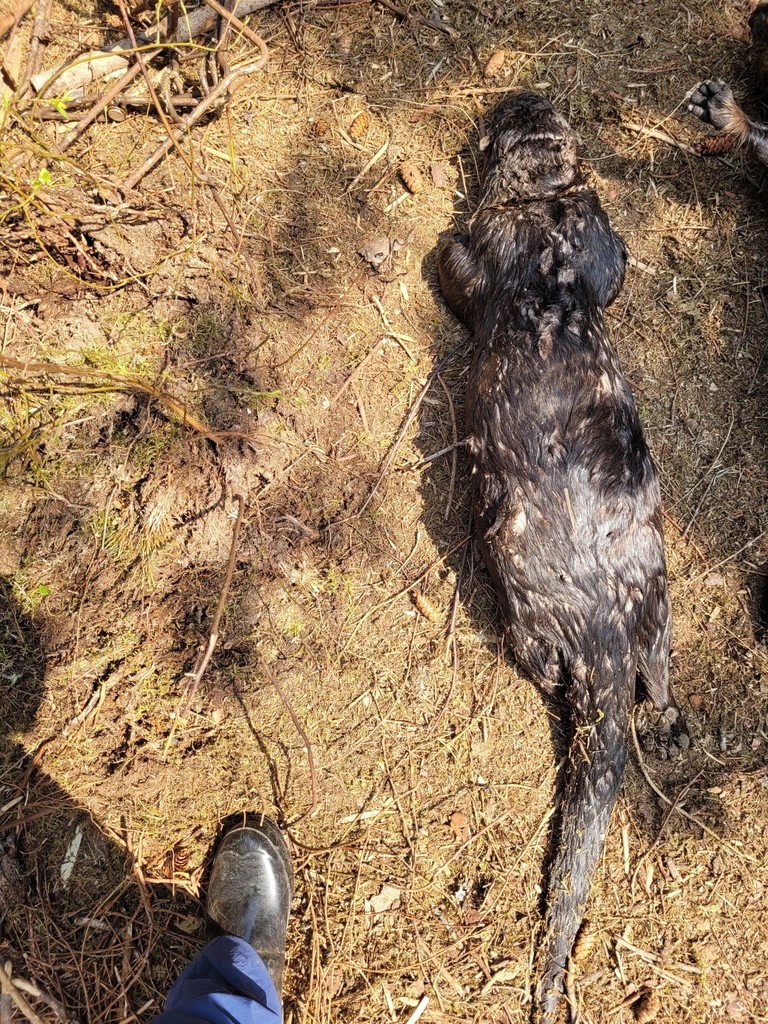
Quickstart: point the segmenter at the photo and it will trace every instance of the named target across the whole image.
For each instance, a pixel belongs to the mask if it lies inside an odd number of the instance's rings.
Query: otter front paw
[[[701,120],[721,130],[729,127],[732,119],[732,113],[735,102],[731,89],[725,82],[708,80],[699,83],[689,95],[688,109]]]

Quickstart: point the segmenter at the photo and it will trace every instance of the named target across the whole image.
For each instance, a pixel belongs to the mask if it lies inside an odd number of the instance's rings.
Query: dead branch
[[[287,826],[292,827],[299,823],[314,812],[318,804],[317,797],[316,772],[312,748],[308,735],[299,720],[291,704],[286,697],[276,678],[261,657],[260,664],[263,671],[277,691],[305,745],[310,770],[312,793],[312,804],[310,808]]]
[[[376,494],[394,459],[395,455],[423,400],[441,371],[445,368],[456,353],[468,343],[470,336],[466,336],[450,351],[433,370],[418,397],[411,407],[404,424],[399,434],[391,448],[385,460],[379,475],[369,495],[357,513],[358,517],[362,515]]]
[[[167,740],[164,752],[166,758],[173,739],[177,722],[185,719],[203,676],[207,668],[218,640],[221,620],[224,608],[229,592],[234,571],[239,536],[245,505],[243,497],[237,493],[233,498],[238,504],[238,513],[233,531],[228,564],[224,584],[220,595],[206,649],[193,673],[187,673],[193,679],[185,700],[183,711],[177,713]]]
[[[130,40],[126,38],[102,49],[95,49],[73,61],[68,61],[53,72],[49,70],[36,75],[29,81],[38,96],[45,95],[55,84],[57,93],[62,95],[67,92],[76,97],[78,90],[107,75],[127,68],[131,49]],[[179,19],[175,42],[188,42],[209,30],[214,24],[218,16],[212,8],[204,6]],[[168,39],[169,24],[168,19],[161,19],[144,38],[149,49]],[[273,5],[278,0],[241,0],[237,7],[240,18]]]
[[[216,0],[204,0],[205,4],[211,8],[220,16],[227,21],[229,25],[241,34],[256,46],[261,47],[263,42],[257,34],[225,7]],[[238,9],[240,9],[240,4],[238,4]]]
[[[28,91],[31,78],[36,72],[42,57],[42,50],[49,40],[50,36],[50,28],[48,23],[52,0],[39,0],[38,10],[31,36],[27,65],[23,81],[17,93],[21,97]]]
[[[66,1024],[75,1024],[76,1018],[70,1015],[62,1003],[49,994],[46,990],[35,984],[15,976],[12,980],[14,985],[20,990],[33,997],[50,1006],[57,1018]]]
[[[22,0],[15,10],[8,14],[0,18],[0,38],[4,37],[14,26],[18,24],[33,5],[34,0]]]
[[[171,133],[155,151],[121,186],[128,190],[132,190],[172,147],[177,145],[187,132],[220,97],[228,92],[238,79],[261,70],[267,63],[269,56],[266,46],[262,40],[262,57],[257,61],[234,69],[219,82],[190,114],[180,122],[177,130]]]
[[[49,375],[63,375],[73,377],[109,380],[115,385],[115,390],[132,390],[141,392],[153,398],[181,419],[182,425],[190,427],[201,436],[216,441],[233,438],[249,439],[247,434],[237,431],[212,431],[197,419],[182,405],[162,390],[136,377],[84,367],[71,367],[53,363],[25,362],[6,355],[0,355],[0,369],[12,369],[25,373]]]
[[[76,140],[99,116],[116,97],[122,92],[141,70],[141,64],[137,61],[101,98],[58,145],[59,152],[64,153]]]
[[[8,963],[5,968],[0,964],[0,990],[11,998],[22,1015],[32,1024],[45,1024],[30,1005],[20,990],[11,978]]]
[[[404,20],[414,22],[425,26],[431,29],[440,31],[452,37],[457,35],[456,30],[439,20],[436,16],[430,19],[424,16],[399,7],[389,0],[372,0],[389,10],[398,17]]]

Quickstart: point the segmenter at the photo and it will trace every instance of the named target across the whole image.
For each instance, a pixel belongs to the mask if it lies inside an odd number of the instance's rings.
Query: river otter
[[[722,81],[707,80],[699,83],[689,95],[689,110],[703,121],[736,138],[739,143],[752,147],[756,155],[764,164],[768,165],[768,125],[758,123],[751,120],[737,103],[729,86]],[[752,67],[759,98],[768,105],[768,3],[763,3],[754,9],[748,21],[753,43]]]
[[[629,723],[638,671],[654,707],[665,714],[679,747],[688,746],[687,730],[668,687],[668,661],[671,627],[658,479],[631,394],[605,330],[604,309],[620,292],[627,256],[623,240],[611,228],[595,192],[584,183],[579,168],[576,134],[545,97],[525,91],[505,98],[494,112],[487,139],[485,173],[468,236],[446,244],[439,253],[438,268],[443,294],[454,311],[473,331],[476,349],[468,383],[466,433],[472,464],[475,523],[484,558],[495,584],[511,645],[520,666],[550,695],[564,694],[571,711],[572,736],[557,850],[550,873],[535,1014],[548,1023],[554,1020],[567,962],[583,914],[623,774]]]

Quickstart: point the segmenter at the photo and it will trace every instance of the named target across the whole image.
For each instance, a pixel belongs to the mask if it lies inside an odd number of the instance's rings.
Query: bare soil
[[[588,174],[635,261],[608,319],[662,476],[675,630],[671,680],[691,727],[692,749],[678,761],[632,756],[591,898],[597,942],[577,971],[582,1022],[631,1021],[640,989],[659,992],[659,1022],[768,1021],[768,654],[766,650],[768,243],[765,172],[741,152],[700,157],[692,148],[707,132],[686,113],[685,94],[702,77],[726,78],[754,116],[765,116],[751,93],[745,2],[706,3],[690,9],[675,3],[435,3],[410,10],[448,22],[453,36],[398,16],[384,6],[284,4],[249,19],[271,50],[267,68],[241,84],[226,107],[193,130],[175,151],[116,206],[105,204],[105,179],[122,180],[164,139],[164,126],[147,110],[94,124],[62,159],[40,162],[70,125],[36,120],[12,101],[0,141],[2,358],[77,368],[71,375],[4,364],[0,381],[0,707],[0,955],[84,1022],[146,1021],[162,1009],[168,985],[203,942],[203,896],[208,849],[224,817],[247,808],[274,815],[291,837],[296,874],[285,997],[287,1022],[406,1021],[426,994],[425,1022],[528,1020],[533,959],[564,731],[558,716],[505,653],[494,591],[469,535],[469,479],[463,448],[463,392],[472,349],[438,294],[434,258],[440,242],[466,226],[476,193],[482,117],[505,88],[543,89],[580,132]],[[54,2],[45,67],[124,32],[110,8]],[[225,591],[219,644],[188,710],[185,695]],[[432,371],[450,352],[379,485],[380,471]],[[227,572],[238,496],[246,503],[230,587]],[[406,157],[422,172],[423,189],[409,194],[397,170]],[[358,252],[383,238],[392,253],[376,271]],[[500,48],[507,52],[498,77],[483,80],[485,62]],[[355,178],[385,142],[400,152]],[[235,235],[198,172],[216,183]],[[356,142],[348,131],[363,110],[371,122]],[[251,59],[250,43],[234,42],[230,61]],[[180,65],[187,89],[195,86],[195,59]],[[661,802],[647,778],[699,824]],[[68,881],[61,870],[81,836]]]

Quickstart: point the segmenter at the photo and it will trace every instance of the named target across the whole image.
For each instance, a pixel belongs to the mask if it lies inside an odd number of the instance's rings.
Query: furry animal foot
[[[717,81],[707,80],[698,84],[689,95],[688,109],[701,120],[721,130],[731,128],[735,101],[730,87],[721,80]]]
[[[655,710],[648,704],[637,711],[636,726],[641,745],[646,752],[655,754],[663,760],[679,756],[690,747],[690,739],[685,721],[677,708],[672,706],[661,712]]]

